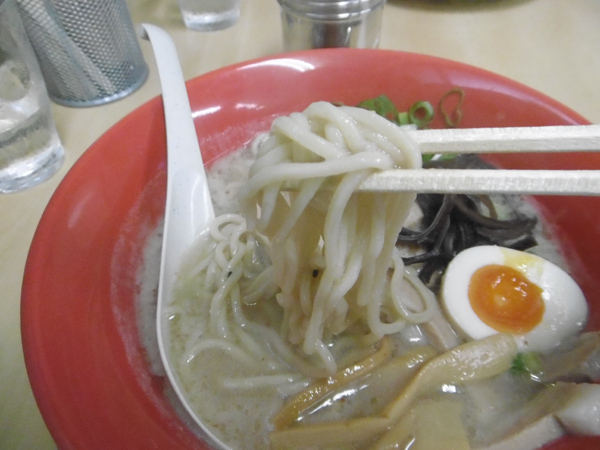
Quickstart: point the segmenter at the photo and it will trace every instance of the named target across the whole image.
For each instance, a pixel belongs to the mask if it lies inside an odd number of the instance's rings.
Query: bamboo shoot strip
[[[288,401],[282,410],[273,418],[273,423],[278,430],[285,428],[292,424],[299,416],[305,410],[319,401],[332,391],[339,388],[352,381],[368,373],[378,366],[384,363],[391,357],[393,348],[389,337],[383,339],[380,347],[374,354],[370,355],[361,361],[351,365],[331,377],[321,379],[317,381]]]
[[[369,440],[398,422],[416,398],[426,390],[445,383],[458,383],[490,378],[509,369],[517,352],[516,342],[512,336],[507,334],[497,334],[483,339],[463,344],[430,360],[422,366],[403,391],[385,408],[380,417],[367,417],[331,423],[291,427],[271,433],[270,437],[272,450],[305,448],[315,445],[330,446],[339,448],[344,445],[355,443],[364,439]]]

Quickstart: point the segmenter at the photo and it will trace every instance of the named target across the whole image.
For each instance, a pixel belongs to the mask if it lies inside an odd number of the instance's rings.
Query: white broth
[[[269,276],[273,271],[269,243],[246,231],[239,216],[225,216],[240,211],[239,192],[248,181],[250,168],[256,158],[256,146],[235,152],[218,160],[209,171],[208,179],[217,215],[223,215],[216,233],[242,233],[238,239],[251,256],[239,273],[232,270],[224,276],[218,274],[213,255],[226,254],[229,248],[203,238],[192,248],[183,266],[174,301],[168,308],[173,360],[187,400],[199,418],[218,439],[232,450],[251,450],[270,447],[280,412],[291,398],[329,375],[316,354],[303,354],[301,341],[289,342],[284,336],[289,330],[286,325],[287,313],[281,306],[278,287]],[[418,371],[430,361],[443,356],[454,346],[465,342],[465,337],[449,327],[440,306],[436,304],[431,317],[422,323],[406,323],[383,340],[368,338],[372,335],[358,319],[338,334],[324,334],[327,350],[334,358],[337,371],[353,365],[359,366],[374,354],[380,355],[386,344],[390,349],[386,361],[327,394],[285,422],[284,430],[384,415],[390,403],[401,394]],[[524,409],[547,386],[528,377],[516,377],[505,368],[499,374],[474,382],[451,381],[419,390],[418,397],[423,406],[416,406],[407,416],[419,418],[429,407],[461,412],[464,439],[471,448],[485,448],[515,432],[515,418],[523,417],[513,411]],[[159,233],[148,243],[145,267],[141,270],[140,327],[155,372],[162,375],[153,327],[156,311],[155,290],[160,250]],[[556,249],[539,220],[535,228],[536,245],[531,252],[564,266]],[[493,200],[501,217],[513,217],[516,209],[520,216],[536,216],[535,207],[521,199],[511,198],[508,202],[499,197]],[[292,448],[382,448],[376,443],[385,432],[379,431],[366,438],[338,444],[290,444]],[[427,328],[433,316],[450,337],[438,341]],[[260,299],[246,302],[245,293],[250,292],[257,277],[264,277]],[[222,289],[233,289],[230,303],[218,303],[213,300]],[[549,433],[545,438],[525,445],[522,449],[531,449],[557,437]],[[418,354],[419,363],[402,361],[403,354]],[[404,282],[402,289],[419,291]],[[412,254],[415,246],[403,250],[403,254]],[[315,269],[312,277],[320,277],[321,273]],[[287,447],[274,444],[277,449]]]

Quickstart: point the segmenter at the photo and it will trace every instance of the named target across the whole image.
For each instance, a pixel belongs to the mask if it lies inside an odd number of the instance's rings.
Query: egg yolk
[[[535,328],[541,321],[544,313],[545,307],[541,288],[529,280],[520,272],[513,268],[501,265],[488,265],[480,268],[473,275],[470,282],[468,292],[470,304],[474,311],[484,323],[498,331],[515,334],[524,334]]]

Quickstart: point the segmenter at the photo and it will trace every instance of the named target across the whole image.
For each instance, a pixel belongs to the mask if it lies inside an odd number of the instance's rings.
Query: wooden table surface
[[[595,123],[600,123],[600,2],[596,0],[490,0],[486,1],[462,0],[388,0],[384,13],[381,48],[415,52],[452,59],[492,71],[526,84],[558,100]],[[128,97],[111,104],[90,108],[68,108],[54,105],[53,109],[59,132],[67,154],[65,165],[57,175],[41,185],[17,194],[0,195],[0,449],[17,450],[42,450],[56,448],[36,406],[26,375],[20,339],[20,296],[24,265],[33,234],[44,208],[59,182],[76,160],[99,136],[124,116],[160,92],[151,49],[146,41],[141,44],[151,74],[143,87]],[[204,33],[187,30],[184,26],[175,0],[127,0],[135,24],[146,22],[161,26],[171,34],[177,46],[186,79],[241,61],[283,52],[279,8],[276,0],[242,0],[241,20],[231,28],[216,32]]]

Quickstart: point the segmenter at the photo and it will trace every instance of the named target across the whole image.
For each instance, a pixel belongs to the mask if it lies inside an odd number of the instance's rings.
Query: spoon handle
[[[142,24],[142,36],[150,41],[153,48],[161,86],[165,116],[167,140],[167,188],[163,248],[163,254],[168,259],[164,263],[172,269],[179,264],[185,252],[202,231],[206,229],[209,222],[214,216],[213,207],[207,182],[184,79],[174,43],[168,33],[156,26],[149,24]]]

